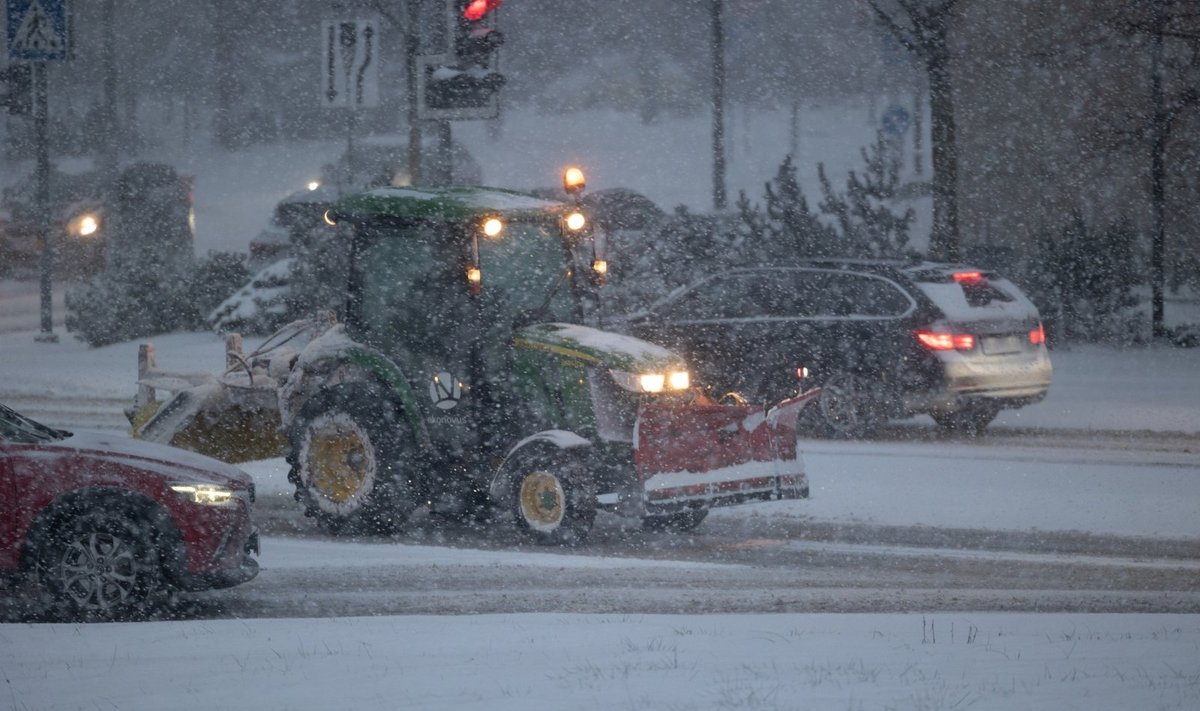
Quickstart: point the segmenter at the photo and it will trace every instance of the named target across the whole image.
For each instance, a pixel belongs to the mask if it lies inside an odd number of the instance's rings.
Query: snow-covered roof
[[[381,187],[348,197],[338,202],[333,211],[339,219],[357,220],[376,217],[421,220],[464,221],[492,215],[501,215],[513,220],[534,220],[557,216],[566,207],[564,203],[540,198],[523,193],[493,188],[462,186],[439,187]]]

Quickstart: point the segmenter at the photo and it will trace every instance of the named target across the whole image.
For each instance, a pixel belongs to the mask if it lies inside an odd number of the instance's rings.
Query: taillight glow
[[[916,331],[916,336],[920,343],[931,351],[948,351],[952,350],[969,351],[975,348],[975,337],[971,334],[961,334],[937,332],[925,330]]]
[[[957,282],[961,284],[972,284],[984,282],[983,273],[976,271],[969,271],[967,272],[956,272],[952,274],[952,278]]]
[[[1042,323],[1039,322],[1037,326],[1029,332],[1029,340],[1032,345],[1040,345],[1045,343],[1045,332]]]

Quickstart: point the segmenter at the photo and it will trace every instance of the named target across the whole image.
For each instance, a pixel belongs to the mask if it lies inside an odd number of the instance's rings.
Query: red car
[[[30,576],[51,596],[56,611],[76,619],[120,619],[144,614],[157,596],[173,590],[192,591],[228,587],[251,580],[257,573],[258,536],[250,518],[255,488],[249,476],[235,467],[194,453],[119,436],[80,432],[74,433],[47,427],[0,404],[0,573]]]

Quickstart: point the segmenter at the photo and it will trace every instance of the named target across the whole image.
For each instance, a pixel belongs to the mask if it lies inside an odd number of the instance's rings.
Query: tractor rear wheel
[[[291,472],[288,479],[296,486],[296,497],[322,528],[331,533],[392,534],[403,525],[417,505],[411,480],[416,449],[409,425],[398,408],[377,385],[363,383],[338,385],[323,391],[304,404],[289,430]]]

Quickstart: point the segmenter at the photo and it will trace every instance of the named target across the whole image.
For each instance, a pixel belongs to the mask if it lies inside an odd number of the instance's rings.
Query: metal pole
[[[418,107],[416,58],[419,52],[420,30],[418,26],[421,17],[422,0],[410,0],[407,4],[408,14],[405,31],[406,90],[407,108],[407,117],[409,133],[408,142],[408,163],[411,184],[417,185],[421,184],[423,177],[421,173],[422,139],[422,127],[417,115]]]
[[[713,159],[713,205],[715,210],[724,210],[727,205],[725,178],[726,167],[725,162],[724,131],[724,61],[722,15],[723,0],[712,0],[711,9],[712,44],[712,74],[713,116],[712,131]]]
[[[114,0],[105,0],[102,9],[102,88],[101,123],[103,134],[100,138],[100,168],[106,189],[115,177],[118,159],[117,93],[117,73],[115,57]]]
[[[40,267],[41,331],[36,340],[40,342],[57,342],[57,335],[53,333],[51,272],[53,247],[50,225],[50,197],[49,172],[47,64],[43,61],[32,63],[34,100],[35,153],[36,157],[35,177],[39,243],[41,247]]]
[[[1160,338],[1166,335],[1164,320],[1165,242],[1165,165],[1166,125],[1167,121],[1162,78],[1163,51],[1163,35],[1165,27],[1165,18],[1162,0],[1154,0],[1153,5],[1151,45],[1151,101],[1152,105],[1151,146],[1151,197],[1152,219],[1151,254],[1151,329],[1153,338]]]
[[[352,104],[346,108],[346,154],[347,158],[346,173],[344,180],[344,188],[339,192],[354,192],[358,187],[356,183],[356,176],[357,162],[355,158],[354,139],[354,134],[356,130],[356,116],[357,110]]]
[[[438,175],[440,185],[448,185],[453,184],[454,178],[453,164],[452,131],[451,120],[438,120],[437,124],[438,138]]]

